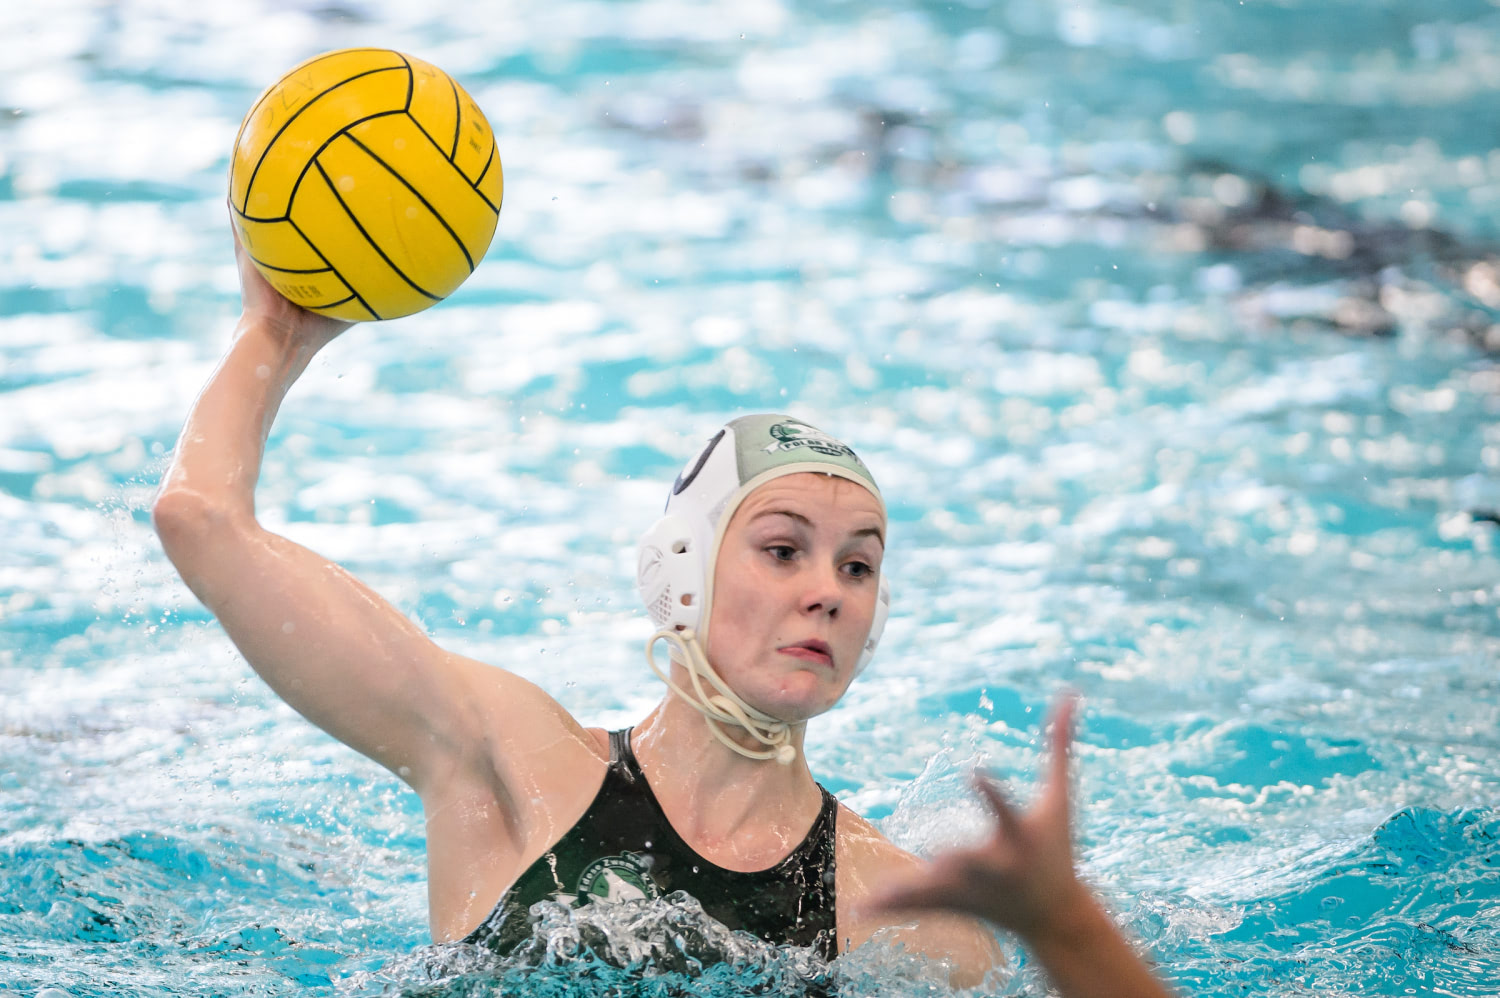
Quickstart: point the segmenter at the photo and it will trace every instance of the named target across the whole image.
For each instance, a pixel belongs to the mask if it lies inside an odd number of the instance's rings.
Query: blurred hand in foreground
[[[994,779],[977,773],[974,784],[994,815],[994,830],[982,844],[942,853],[911,876],[885,885],[865,906],[870,910],[891,915],[929,911],[955,912],[976,916],[1016,933],[1036,955],[1062,994],[1074,998],[1162,998],[1169,993],[1128,945],[1090,890],[1078,878],[1073,855],[1070,789],[1070,751],[1077,696],[1067,693],[1054,708],[1047,779],[1038,799],[1028,811],[1018,811]]]

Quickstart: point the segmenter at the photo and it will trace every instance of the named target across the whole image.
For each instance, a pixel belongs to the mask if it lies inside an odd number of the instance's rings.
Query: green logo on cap
[[[820,430],[803,423],[795,422],[779,422],[770,426],[767,433],[776,440],[763,449],[769,454],[785,453],[804,448],[828,457],[851,459],[862,466],[860,460],[851,448]]]

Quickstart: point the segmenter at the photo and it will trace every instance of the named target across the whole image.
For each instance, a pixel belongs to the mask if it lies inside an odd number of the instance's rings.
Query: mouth
[[[833,665],[833,660],[831,648],[826,642],[816,639],[812,639],[783,647],[777,650],[783,654],[828,666]]]

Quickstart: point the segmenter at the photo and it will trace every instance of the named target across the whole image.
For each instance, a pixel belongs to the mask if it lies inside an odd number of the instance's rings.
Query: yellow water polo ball
[[[354,48],[325,53],[295,67],[260,95],[242,123],[232,154],[229,201],[240,238],[254,265],[283,296],[314,312],[349,320],[389,319],[415,313],[447,297],[468,277],[488,249],[497,223],[503,192],[502,170],[493,132],[474,100],[442,69],[402,53],[378,48]]]

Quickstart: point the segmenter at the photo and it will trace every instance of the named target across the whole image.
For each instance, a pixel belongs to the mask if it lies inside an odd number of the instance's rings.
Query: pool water
[[[648,626],[632,592],[633,548],[680,465],[725,418],[747,410],[788,410],[851,441],[882,481],[892,513],[893,618],[873,667],[808,737],[815,775],[900,844],[924,854],[973,836],[981,820],[965,776],[981,760],[1030,794],[1047,703],[1066,685],[1086,696],[1077,752],[1080,857],[1089,879],[1184,995],[1493,995],[1500,991],[1500,525],[1500,156],[1490,146],[1500,67],[1500,10],[1477,0],[878,2],[758,0],[720,7],[670,0],[471,3],[59,1],[0,11],[0,685],[0,989],[44,995],[740,993],[783,990],[811,972],[798,955],[724,939],[737,962],[704,969],[663,950],[643,981],[627,935],[556,912],[526,961],[497,966],[427,943],[421,809],[394,779],[301,721],[261,685],[165,562],[149,526],[149,502],[188,406],[226,344],[237,300],[223,197],[234,130],[260,88],[308,54],[356,44],[395,46],[445,67],[476,96],[498,133],[508,187],[495,246],[463,289],[428,313],[352,331],[320,356],[281,410],[258,493],[261,520],[348,566],[450,647],[540,681],[587,724],[625,726],[660,695],[639,654]],[[941,993],[914,960],[873,946],[842,966],[846,994]],[[1010,942],[1014,970],[985,992],[1041,995],[1046,985]],[[682,930],[681,908],[640,914]]]

